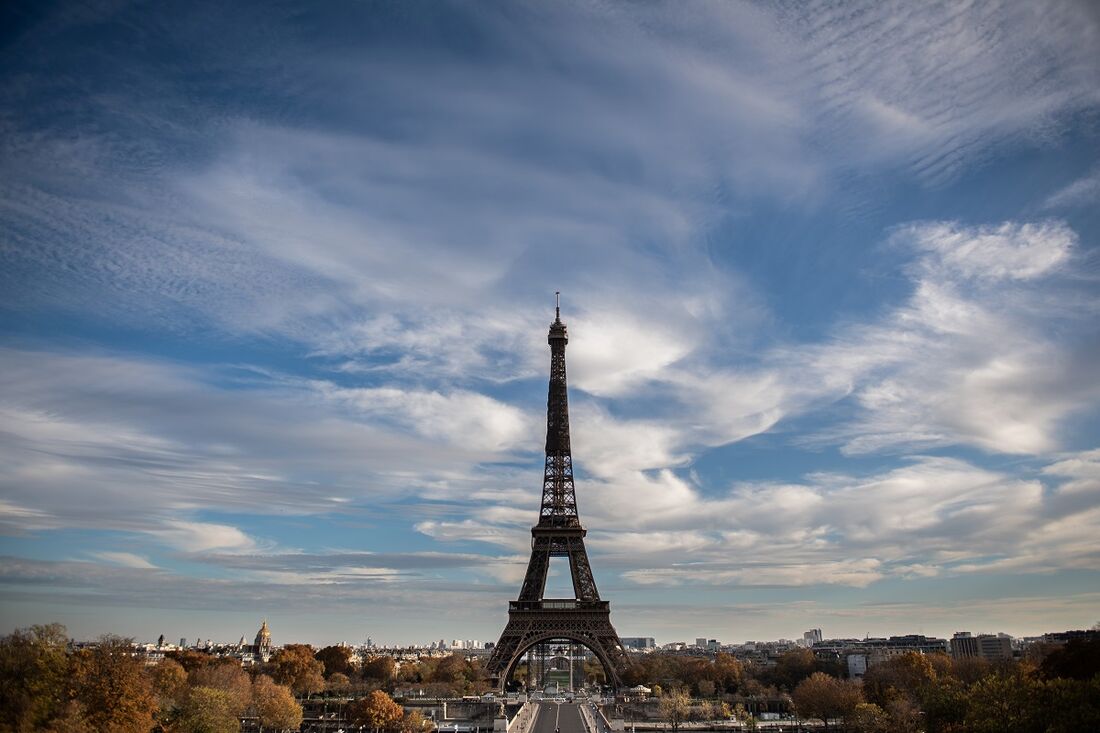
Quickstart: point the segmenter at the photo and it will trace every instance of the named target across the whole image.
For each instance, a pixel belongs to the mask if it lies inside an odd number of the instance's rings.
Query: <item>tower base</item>
[[[540,643],[555,639],[567,639],[587,647],[596,655],[605,671],[608,685],[618,688],[622,686],[621,673],[628,661],[617,634],[610,621],[609,603],[605,601],[588,601],[544,599],[540,601],[511,601],[509,608],[509,620],[487,664],[487,670],[493,685],[503,691],[504,687],[524,653]]]

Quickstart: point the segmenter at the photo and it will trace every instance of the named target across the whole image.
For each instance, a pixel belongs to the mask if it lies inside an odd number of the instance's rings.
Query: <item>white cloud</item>
[[[100,551],[88,553],[96,558],[113,564],[135,569],[158,569],[151,563],[145,558],[134,553],[113,551]]]
[[[442,441],[474,452],[497,453],[520,449],[529,449],[535,442],[536,420],[515,407],[478,393],[460,390],[445,394],[436,391],[408,390],[390,387],[372,388],[340,388],[330,383],[314,381],[311,385],[328,398],[350,405],[362,415],[381,422],[402,425],[427,438]]]
[[[1072,182],[1049,196],[1043,203],[1043,209],[1051,209],[1095,206],[1100,200],[1100,169],[1096,169],[1088,174]]]
[[[177,549],[194,553],[216,550],[245,552],[256,549],[255,541],[238,528],[228,525],[204,522],[173,521],[169,520],[161,523],[159,528],[146,530],[147,534],[168,545]]]
[[[931,257],[923,262],[936,265],[964,277],[991,280],[1011,279],[1024,280],[1044,275],[1067,263],[1079,237],[1062,221],[1045,221],[1036,223],[1006,222],[996,226],[966,227],[950,222],[911,225],[898,229],[895,239],[904,239],[917,250],[929,253]]]

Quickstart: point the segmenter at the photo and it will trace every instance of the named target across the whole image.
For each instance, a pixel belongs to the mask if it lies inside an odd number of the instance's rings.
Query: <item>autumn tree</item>
[[[805,718],[821,719],[828,731],[830,719],[849,717],[862,700],[862,695],[858,686],[850,682],[842,681],[821,672],[815,672],[797,685],[792,694],[792,701],[799,715]]]
[[[399,726],[400,733],[423,733],[424,729],[429,723],[419,711],[412,710],[405,713],[403,718]]]
[[[348,721],[354,725],[365,726],[376,732],[398,730],[404,718],[403,709],[387,694],[380,690],[375,690],[366,697],[349,704],[346,710]]]
[[[157,703],[158,710],[156,716],[158,724],[162,729],[169,728],[174,721],[178,718],[179,712],[185,702],[188,689],[188,676],[181,664],[171,658],[165,658],[153,667],[147,668],[146,672],[150,682],[150,686]]]
[[[189,674],[193,671],[206,666],[215,662],[217,658],[209,654],[189,649],[181,649],[167,652],[165,656],[179,663]]]
[[[397,671],[396,664],[390,656],[370,656],[361,665],[361,675],[363,679],[376,681],[381,684],[388,684],[396,677]],[[409,665],[412,679],[407,679],[407,675],[402,675],[408,682],[424,682],[431,676],[431,671],[425,669],[420,663]]]
[[[227,693],[231,711],[237,716],[242,715],[247,709],[251,702],[252,683],[250,678],[237,661],[230,659],[222,659],[215,663],[195,670],[190,676],[190,684],[194,687],[203,687],[222,691]]]
[[[334,673],[326,680],[326,691],[331,692],[345,692],[349,690],[351,686],[351,681],[349,677],[341,673]]]
[[[719,652],[716,656],[713,665],[713,678],[720,692],[734,693],[739,687],[744,677],[744,666],[730,654]]]
[[[182,733],[238,733],[240,729],[240,721],[234,710],[235,702],[228,691],[205,687],[196,687],[191,689],[178,717],[178,730]]]
[[[932,664],[926,656],[917,652],[906,652],[886,660],[869,668],[863,678],[864,693],[870,701],[887,710],[891,701],[898,698],[903,698],[914,704],[921,699],[924,689],[937,678]]]
[[[297,695],[307,695],[324,690],[323,664],[314,657],[312,646],[301,644],[290,644],[279,649],[272,657],[273,677],[277,683],[288,685]]]
[[[771,674],[776,685],[792,690],[801,682],[812,675],[815,670],[815,657],[810,649],[794,649],[781,654],[778,658],[774,669]]]
[[[97,644],[74,655],[72,681],[74,697],[83,707],[90,729],[122,733],[147,733],[153,726],[157,703],[142,662],[133,656],[131,640],[109,635],[101,637]]]
[[[324,647],[315,653],[315,658],[324,664],[324,674],[326,678],[336,673],[342,674],[349,677],[354,674],[355,670],[351,660],[352,651],[349,647],[338,645]]]
[[[1,732],[41,730],[52,717],[63,714],[66,696],[66,680],[69,669],[67,650],[68,637],[65,627],[59,624],[49,624],[20,629],[0,639],[0,728]]]
[[[855,706],[850,717],[851,728],[857,733],[891,733],[890,720],[886,712],[875,703],[860,703]]]
[[[691,700],[689,695],[682,690],[674,690],[661,697],[659,704],[660,717],[668,723],[673,731],[677,731],[682,723],[688,718],[691,708]]]
[[[258,719],[261,729],[272,728],[281,731],[300,728],[303,717],[303,711],[301,706],[294,698],[289,688],[275,683],[273,679],[265,675],[258,675],[252,686],[252,707]]]

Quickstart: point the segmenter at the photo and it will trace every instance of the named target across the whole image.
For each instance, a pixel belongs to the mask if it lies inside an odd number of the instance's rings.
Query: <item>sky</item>
[[[828,638],[967,631],[1031,635],[1100,623],[1100,11],[1090,2],[602,2],[6,2],[0,46],[0,631],[58,620],[78,639],[100,634],[235,641],[268,618],[276,644],[497,639],[522,578],[539,507],[553,292],[563,293],[578,502],[596,579],[620,635],[733,642],[796,637],[816,627]]]

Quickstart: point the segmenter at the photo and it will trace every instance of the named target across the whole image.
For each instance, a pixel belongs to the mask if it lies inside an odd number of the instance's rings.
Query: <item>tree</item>
[[[744,666],[730,654],[719,652],[716,656],[713,667],[714,678],[721,691],[732,693],[739,688],[744,677]]]
[[[423,733],[424,729],[428,722],[419,711],[413,710],[405,713],[398,729],[403,733]]]
[[[174,660],[181,664],[188,673],[208,665],[216,661],[217,658],[205,653],[187,649],[168,651],[166,657]]]
[[[90,729],[122,733],[147,733],[153,726],[157,704],[142,662],[132,656],[132,641],[109,635],[101,637],[97,644],[74,655],[72,681],[75,699],[82,704]]]
[[[196,687],[191,689],[187,698],[180,712],[179,721],[179,730],[183,733],[238,733],[240,729],[240,720],[233,710],[234,704],[231,694],[225,691],[206,687]]]
[[[315,658],[324,664],[324,674],[326,678],[336,673],[349,676],[354,674],[354,666],[351,662],[351,648],[344,646],[336,645],[325,647],[316,652]]]
[[[921,699],[925,687],[936,679],[936,674],[931,662],[925,655],[915,652],[906,652],[869,668],[863,678],[863,688],[868,700],[887,710],[892,700],[902,697],[914,704]]]
[[[959,729],[966,717],[969,703],[966,686],[955,677],[941,677],[925,685],[920,703],[924,713],[924,725],[928,733],[950,733]]]
[[[85,733],[91,729],[89,722],[82,705],[74,700],[70,700],[62,706],[58,715],[51,720],[49,726],[44,729],[45,733]]]
[[[1080,638],[1072,639],[1065,645],[1052,650],[1041,663],[1039,670],[1042,676],[1047,679],[1064,678],[1080,680],[1089,680],[1100,674],[1100,633],[1094,637],[1082,639]]]
[[[466,663],[464,659],[456,653],[442,659],[436,667],[431,679],[435,682],[439,682],[460,685],[466,681]]]
[[[815,659],[812,651],[805,649],[794,649],[781,654],[777,660],[772,676],[776,684],[792,691],[800,682],[815,672]]]
[[[177,706],[182,703],[187,690],[188,676],[182,665],[170,658],[166,658],[147,670],[149,677],[152,691],[157,698],[159,707],[163,709]]]
[[[341,673],[333,673],[328,679],[326,683],[326,691],[333,692],[343,692],[349,690],[351,685],[351,680],[345,675]]]
[[[397,731],[404,718],[404,712],[400,705],[394,702],[390,696],[381,690],[375,690],[366,697],[358,700],[348,705],[346,713],[349,721],[354,725],[366,726],[377,732],[382,731]]]
[[[890,733],[890,718],[883,709],[872,703],[859,703],[855,708],[850,717],[851,726],[856,733]]]
[[[1044,708],[1048,711],[1047,722],[1047,733],[1076,733],[1080,731],[1100,731],[1100,674],[1089,680],[1080,680],[1060,678],[1045,682],[1044,699]]]
[[[314,657],[312,646],[300,644],[290,644],[278,650],[272,658],[273,676],[276,682],[287,685],[298,695],[307,695],[324,690],[323,664]]]
[[[1039,732],[1044,730],[1041,701],[1043,692],[1042,685],[1022,664],[1006,672],[991,675],[975,684],[970,691],[970,703],[965,723],[967,730],[976,733],[998,733],[1003,730],[1021,733]]]
[[[660,717],[668,723],[674,732],[678,730],[680,726],[686,719],[690,711],[690,698],[687,693],[681,690],[675,690],[661,697],[659,704]]]
[[[68,638],[65,627],[59,624],[50,624],[21,629],[0,639],[0,710],[3,714],[0,723],[0,732],[41,730],[51,718],[62,713],[65,706],[66,680],[69,670],[67,651]]]
[[[250,677],[235,660],[225,659],[205,667],[195,670],[190,676],[190,684],[195,687],[204,687],[223,691],[227,693],[231,709],[235,715],[240,716],[247,710],[251,702],[252,684]]]
[[[830,718],[845,718],[851,715],[862,699],[862,694],[855,684],[842,681],[820,672],[815,672],[799,684],[792,693],[792,701],[799,715],[803,717],[821,719],[828,731]]]
[[[373,656],[365,660],[361,669],[361,677],[366,680],[375,680],[382,684],[389,684],[396,676],[396,665],[393,659],[387,656]],[[419,663],[410,666],[413,679],[405,680],[411,682],[419,682],[428,681],[432,672]]]
[[[168,729],[178,717],[180,711],[186,699],[188,688],[188,676],[182,665],[173,659],[165,658],[156,665],[147,669],[151,689],[157,701],[158,710],[156,716],[159,726],[163,729]]]
[[[252,695],[253,707],[261,728],[273,728],[280,730],[298,729],[302,723],[303,715],[302,707],[294,698],[289,688],[277,684],[267,675],[259,675],[253,683]]]

